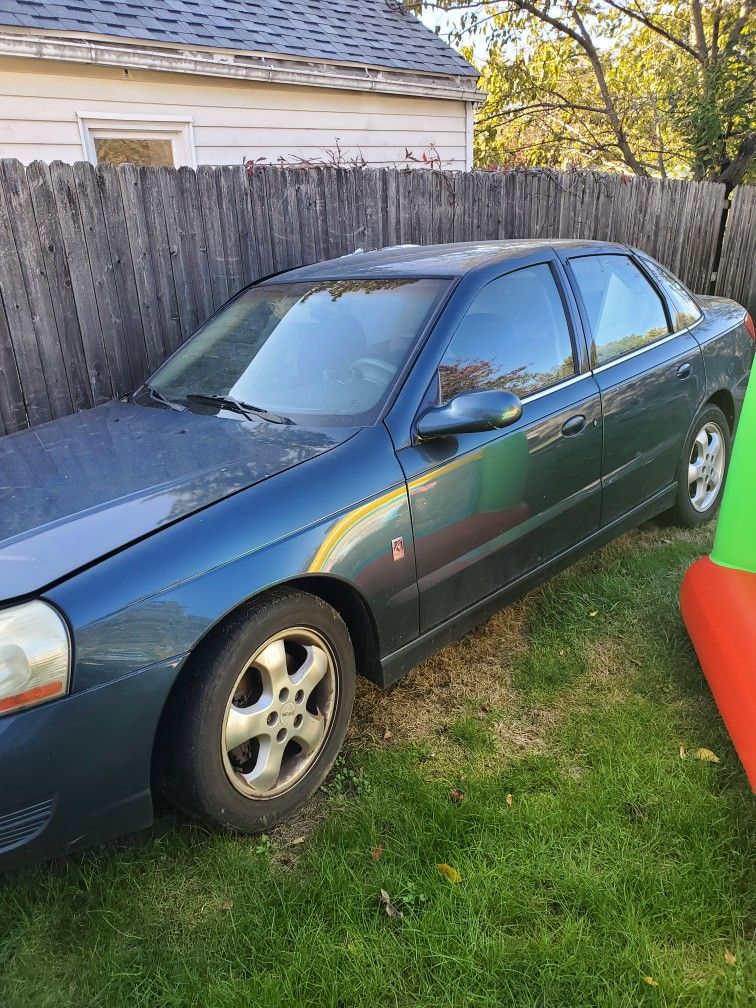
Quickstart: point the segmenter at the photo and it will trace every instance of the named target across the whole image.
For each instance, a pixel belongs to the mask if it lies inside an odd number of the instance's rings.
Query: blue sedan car
[[[699,525],[716,511],[754,349],[753,324],[741,306],[723,299],[695,296],[648,256],[624,246],[582,241],[513,241],[385,249],[294,270],[251,285],[231,300],[130,397],[5,438],[0,448],[0,865],[64,853],[150,824],[158,787],[178,808],[222,829],[253,833],[273,826],[313,794],[331,767],[346,734],[358,673],[386,688],[410,667],[540,581],[633,525],[669,509],[684,525]]]

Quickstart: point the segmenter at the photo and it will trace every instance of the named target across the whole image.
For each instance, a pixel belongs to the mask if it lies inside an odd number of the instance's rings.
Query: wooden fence
[[[0,435],[128,393],[230,295],[255,278],[301,264],[383,245],[526,237],[588,237],[626,242],[646,249],[700,292],[709,289],[724,201],[724,188],[718,184],[649,180],[591,173],[561,173],[538,169],[496,173],[318,168],[258,168],[249,176],[242,166],[169,169],[33,163],[25,169],[18,161],[0,161]],[[718,281],[719,292],[752,297],[754,192],[737,191]]]
[[[732,298],[747,306],[752,316],[756,317],[756,186],[747,186],[736,189],[727,221],[722,248],[722,253],[717,274],[715,292],[720,295]]]

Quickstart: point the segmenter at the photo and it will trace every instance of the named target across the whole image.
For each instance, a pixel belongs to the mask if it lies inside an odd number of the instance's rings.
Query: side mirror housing
[[[421,442],[466,433],[476,433],[503,428],[516,422],[522,415],[522,404],[519,398],[512,393],[499,390],[484,390],[459,394],[441,406],[432,407],[419,417],[416,424],[417,437]]]

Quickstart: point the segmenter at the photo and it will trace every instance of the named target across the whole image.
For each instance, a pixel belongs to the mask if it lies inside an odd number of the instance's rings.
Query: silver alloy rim
[[[693,443],[688,470],[688,481],[690,500],[694,509],[701,513],[710,509],[716,500],[723,482],[725,463],[725,449],[722,431],[716,423],[709,422],[700,430]]]
[[[296,627],[284,630],[267,640],[245,665],[236,682],[226,709],[221,740],[222,755],[226,772],[234,787],[248,798],[271,798],[287,790],[304,776],[322,749],[330,729],[337,695],[336,660],[326,640],[314,630]]]

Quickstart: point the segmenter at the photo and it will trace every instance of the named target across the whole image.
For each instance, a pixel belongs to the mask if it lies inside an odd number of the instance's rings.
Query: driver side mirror
[[[416,431],[419,441],[425,441],[467,433],[475,433],[504,428],[516,422],[522,415],[522,404],[519,398],[512,393],[499,390],[484,390],[457,394],[445,404],[431,408],[419,417],[416,426]]]

